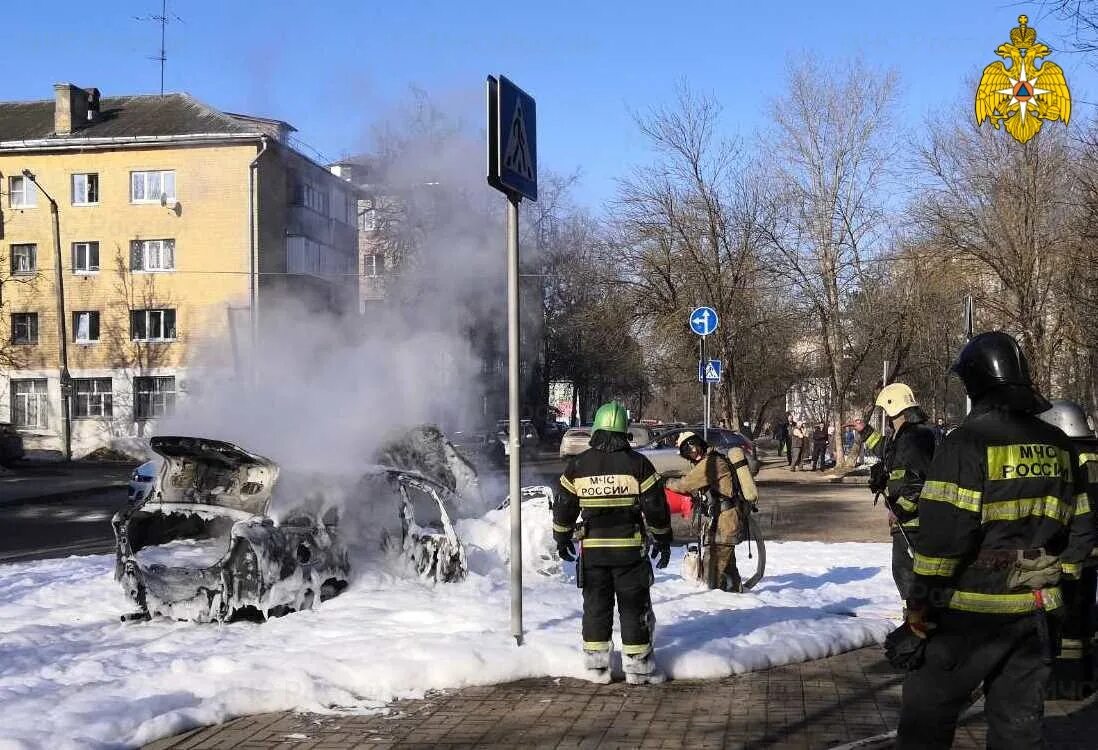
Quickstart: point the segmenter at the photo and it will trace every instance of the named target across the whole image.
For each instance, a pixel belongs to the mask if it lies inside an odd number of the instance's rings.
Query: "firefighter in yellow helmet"
[[[741,448],[733,446],[726,456],[716,449],[710,447],[702,437],[692,432],[684,432],[677,441],[680,454],[694,465],[685,476],[666,482],[669,489],[684,494],[705,493],[708,507],[706,516],[710,519],[709,533],[702,554],[702,566],[708,587],[739,593],[743,591],[742,580],[736,564],[735,545],[746,522],[747,503],[754,505],[758,498],[757,489],[746,457]]]
[[[904,624],[886,638],[886,654],[893,665],[910,670],[904,680],[897,748],[950,748],[959,716],[977,687],[984,685],[988,748],[1042,747],[1043,701],[1055,645],[1053,621],[1063,608],[1060,579],[1076,576],[1094,545],[1094,523],[1086,491],[1086,476],[1070,437],[1034,416],[1051,406],[1034,388],[1027,361],[1015,338],[999,331],[976,335],[965,345],[954,367],[972,401],[972,410],[961,425],[946,437],[931,464],[919,500],[920,531],[915,547],[914,577]]]
[[[578,537],[581,545],[576,567],[577,582],[583,593],[583,647],[588,678],[594,682],[609,683],[611,641],[615,596],[619,611],[624,671],[628,684],[660,683],[666,678],[655,664],[652,639],[655,621],[649,596],[654,574],[646,555],[649,536],[651,553],[659,569],[668,566],[672,536],[670,514],[659,475],[646,457],[630,448],[628,437],[628,417],[624,407],[613,401],[600,407],[595,416],[589,450],[570,458],[559,481],[560,491],[553,508],[553,532],[559,555],[568,562],[577,559],[574,537]]]
[[[893,383],[884,387],[878,395],[875,405],[883,410],[894,430],[891,438],[884,437],[862,419],[855,419],[854,426],[868,451],[880,459],[871,472],[870,489],[879,496],[884,496],[890,515],[890,530],[893,538],[892,567],[893,577],[901,598],[908,599],[913,578],[913,554],[919,526],[917,501],[934,454],[936,443],[935,431],[927,424],[927,416],[919,406],[910,387],[902,383]]]

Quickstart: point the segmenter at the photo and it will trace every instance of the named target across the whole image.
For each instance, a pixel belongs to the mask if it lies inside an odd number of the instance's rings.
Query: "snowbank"
[[[346,592],[313,611],[297,613],[263,624],[200,625],[168,621],[120,624],[119,614],[133,610],[112,577],[112,556],[91,556],[0,566],[0,748],[73,748],[135,745],[241,714],[290,709],[369,711],[396,697],[417,697],[432,689],[489,684],[532,676],[581,676],[580,598],[571,568],[552,559],[549,511],[543,504],[524,504],[524,553],[527,645],[519,649],[510,637],[506,562],[508,511],[495,511],[457,524],[468,549],[472,574],[464,583],[431,585],[410,576],[394,559],[375,558]],[[790,543],[769,545],[768,575],[754,593],[738,596],[703,590],[679,578],[679,557],[656,577],[657,657],[673,678],[714,678],[828,655],[882,641],[899,609],[888,568],[890,547],[883,544]]]

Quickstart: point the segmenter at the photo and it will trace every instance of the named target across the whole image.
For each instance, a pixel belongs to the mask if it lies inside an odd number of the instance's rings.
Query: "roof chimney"
[[[87,119],[88,123],[96,121],[99,117],[100,111],[100,91],[94,87],[86,90],[87,98]]]
[[[88,122],[88,92],[72,84],[55,84],[55,135],[69,135]]]

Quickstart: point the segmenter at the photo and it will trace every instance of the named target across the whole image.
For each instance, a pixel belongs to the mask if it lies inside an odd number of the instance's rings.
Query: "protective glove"
[[[927,640],[936,626],[927,619],[927,609],[923,607],[910,607],[906,613],[904,623],[889,634],[885,641],[885,655],[890,664],[897,669],[912,670],[918,669],[925,660],[925,652]]]
[[[556,541],[558,554],[561,559],[568,562],[574,562],[576,558],[576,551],[572,538],[557,537]]]
[[[670,541],[653,540],[650,552],[652,559],[659,558],[654,566],[658,569],[666,568],[669,563],[671,550],[670,549]]]

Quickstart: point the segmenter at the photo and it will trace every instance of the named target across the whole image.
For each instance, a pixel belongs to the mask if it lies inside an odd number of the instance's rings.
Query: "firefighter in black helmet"
[[[1077,451],[1065,434],[1034,416],[1050,406],[1034,389],[1025,357],[1013,337],[1000,331],[977,335],[967,343],[954,366],[973,402],[971,413],[936,451],[919,499],[920,527],[914,562],[915,577],[904,624],[886,638],[886,653],[894,665],[911,669],[905,680],[897,744],[898,748],[950,748],[958,717],[977,687],[984,685],[989,747],[1040,747],[1044,695],[1054,643],[1052,617],[1062,609],[1061,577],[1074,575],[1094,544],[1094,528]]]
[[[654,576],[645,553],[651,536],[651,551],[659,569],[668,566],[671,540],[670,514],[660,477],[648,459],[630,448],[628,438],[628,416],[623,406],[613,402],[601,406],[595,416],[590,449],[570,459],[559,481],[561,490],[553,508],[554,536],[560,556],[569,561],[576,559],[574,534],[580,538],[581,552],[577,565],[577,581],[583,592],[583,647],[589,680],[609,683],[611,640],[615,594],[619,610],[624,671],[629,684],[661,683],[665,678],[654,663],[652,638],[654,623],[649,590]]]
[[[1093,639],[1095,635],[1094,607],[1098,588],[1098,560],[1092,553],[1083,564],[1078,580],[1068,579],[1063,581],[1062,588],[1065,603],[1059,652],[1053,666],[1047,698],[1081,700],[1094,691],[1094,658]],[[1079,404],[1066,400],[1052,401],[1052,408],[1038,415],[1042,420],[1060,429],[1074,442],[1079,452],[1079,462],[1086,474],[1088,499],[1093,509],[1098,503],[1098,443],[1084,410]],[[1065,569],[1071,569],[1066,562]]]

